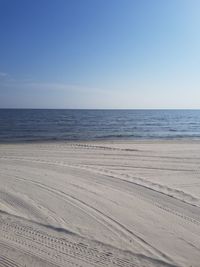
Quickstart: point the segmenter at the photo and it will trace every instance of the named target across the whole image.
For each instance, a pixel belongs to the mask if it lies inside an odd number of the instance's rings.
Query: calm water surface
[[[200,138],[200,110],[42,110],[20,109],[0,109],[0,142],[11,141],[57,140],[89,140],[112,139],[162,139],[189,138],[195,139]]]

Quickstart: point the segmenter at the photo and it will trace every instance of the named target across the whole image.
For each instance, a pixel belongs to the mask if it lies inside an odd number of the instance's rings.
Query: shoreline
[[[109,139],[99,139],[101,138],[88,140],[84,139],[77,139],[71,140],[59,139],[61,140],[55,139],[47,139],[35,140],[37,139],[25,140],[15,140],[1,141],[0,139],[0,145],[3,144],[28,144],[47,143],[95,143],[155,143],[163,143],[167,142],[176,143],[182,143],[189,142],[196,143],[194,142],[200,143],[200,137],[198,138],[182,137],[184,138],[137,138],[131,139],[127,138]]]

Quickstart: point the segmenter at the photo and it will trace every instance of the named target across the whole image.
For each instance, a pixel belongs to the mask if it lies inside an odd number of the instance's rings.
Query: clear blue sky
[[[40,0],[0,0],[0,107],[35,108],[200,108],[200,0],[194,0]]]

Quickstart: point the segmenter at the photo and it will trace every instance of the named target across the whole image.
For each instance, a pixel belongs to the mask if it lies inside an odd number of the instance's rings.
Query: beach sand
[[[159,266],[187,266],[200,267],[200,141],[103,141],[99,142],[59,143],[53,142],[40,143],[0,144],[0,266],[71,266],[75,267],[96,266],[140,267]]]

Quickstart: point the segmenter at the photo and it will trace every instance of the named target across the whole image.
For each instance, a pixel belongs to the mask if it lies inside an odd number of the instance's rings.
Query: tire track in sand
[[[110,176],[113,177],[123,180],[127,182],[128,180],[133,183],[147,189],[153,190],[164,195],[169,196],[170,196],[188,204],[198,207],[200,207],[200,199],[190,194],[180,190],[171,188],[165,185],[158,184],[147,180],[140,177],[137,177],[126,174],[115,174],[115,172],[106,170],[106,171],[102,170],[104,171],[99,170],[98,172],[99,174],[103,174],[109,176],[107,172],[110,172]],[[33,162],[41,164],[46,164],[65,167],[71,167],[88,170],[94,172],[94,168],[90,167],[86,165],[74,164],[69,164],[65,162],[59,161],[51,161],[34,158],[15,157],[11,156],[13,157],[0,157],[1,159],[8,160],[15,160],[29,162]]]
[[[0,254],[0,267],[22,267],[22,266],[18,264],[14,261],[4,256],[1,256]]]
[[[152,246],[139,236],[124,225],[118,221],[104,213],[98,209],[79,199],[78,199],[71,195],[64,192],[51,187],[45,184],[38,182],[18,176],[15,175],[15,179],[19,180],[23,180],[25,182],[31,183],[39,187],[44,190],[48,191],[54,194],[58,197],[61,197],[61,199],[64,199],[76,208],[80,209],[82,212],[86,213],[86,215],[91,217],[108,229],[108,230],[113,232],[116,236],[117,235],[131,246],[133,243],[133,247],[135,242],[139,244],[146,252],[150,253],[150,255],[158,257],[161,259],[171,262],[171,260],[169,256],[163,253],[159,250],[156,248]]]
[[[130,241],[134,243],[136,241],[139,245],[143,247],[143,249],[150,253],[150,255],[154,255],[164,260],[171,261],[170,257],[162,252],[158,249],[152,246],[143,239],[141,238],[132,231],[122,224],[111,217],[107,215],[101,211],[74,197],[64,192],[60,191],[41,183],[29,180],[29,181],[44,189],[66,198],[73,205],[97,220],[99,222],[103,224],[118,236],[120,232],[120,238],[124,238],[124,240],[130,244]],[[55,162],[43,160],[35,159],[15,158],[14,160],[28,161],[34,163],[36,162],[42,164],[47,164],[65,167],[77,168],[107,176],[108,177],[120,179],[128,183],[128,181],[123,178],[112,171],[105,170],[103,169],[97,170],[93,168],[84,165],[74,164],[68,164],[60,162]],[[175,211],[164,207],[157,203],[153,202],[151,203],[159,208],[171,213],[184,219],[192,223],[199,225],[199,222],[189,217],[179,213]],[[27,182],[26,179],[21,178],[22,179]],[[145,186],[141,185],[143,187],[147,189]],[[140,184],[136,184],[140,186]]]
[[[200,226],[200,210],[199,213],[199,219],[194,218],[186,215],[174,209],[167,207],[167,203],[165,203],[165,206],[160,203],[156,202],[149,198],[144,194],[141,195],[141,192],[134,191],[134,194],[137,194],[140,199],[150,202],[153,205],[157,207],[183,219],[198,226]],[[85,169],[98,174],[102,174],[113,179],[118,179],[130,184],[135,184],[138,186],[140,186],[141,185],[133,182],[135,181],[130,181],[123,178],[132,178],[132,176],[130,175],[125,174],[121,173],[117,173],[113,171],[110,171],[106,169],[100,169],[94,168],[86,165],[84,166],[80,166],[80,168],[85,168]],[[171,197],[170,195],[164,194],[161,192],[154,190],[150,188],[146,187],[146,189],[152,190],[156,192],[154,193],[159,193],[164,195],[167,197]],[[118,189],[120,188],[116,186],[115,188]],[[190,205],[191,204],[186,202],[186,204]],[[130,194],[131,193],[127,191],[127,193],[129,193]],[[182,200],[178,199],[177,200],[181,201]],[[175,199],[176,201],[176,198],[174,198]]]
[[[128,267],[143,266],[175,266],[165,262],[151,258],[145,257],[144,255],[134,254],[116,249],[108,246],[81,238],[73,234],[68,234],[62,235],[62,238],[58,236],[55,232],[40,226],[27,221],[14,218],[10,215],[0,214],[0,238],[6,243],[14,244],[25,251],[30,252],[39,258],[47,259],[47,260],[60,266],[72,266],[76,267],[89,266],[87,267],[94,266]]]

